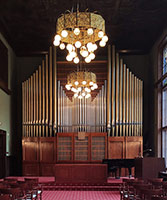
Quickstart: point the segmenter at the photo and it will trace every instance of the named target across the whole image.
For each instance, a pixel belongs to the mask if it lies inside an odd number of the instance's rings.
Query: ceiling
[[[115,44],[117,48],[120,52],[141,54],[148,53],[156,40],[167,26],[167,0],[95,0],[88,0],[87,4],[90,11],[98,11],[103,16],[106,21],[106,32],[109,37],[109,44]],[[45,53],[48,49],[48,48],[52,43],[55,32],[55,23],[58,16],[66,10],[70,10],[72,6],[73,1],[69,0],[0,0],[0,30],[4,35],[18,56],[29,55],[35,55]],[[96,53],[104,55],[106,52],[106,48]],[[62,54],[60,49],[58,52],[61,57]],[[81,4],[82,0],[80,0]],[[85,0],[83,0],[84,4]]]

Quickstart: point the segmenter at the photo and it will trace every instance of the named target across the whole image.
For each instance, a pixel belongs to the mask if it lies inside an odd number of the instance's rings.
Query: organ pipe
[[[52,121],[52,101],[53,103],[52,94],[52,79],[53,81],[52,75],[53,77],[52,73],[53,75],[52,71],[53,73],[52,66],[52,47],[50,47],[49,50],[49,101],[50,99],[49,106],[50,107],[49,112],[50,116],[49,117],[49,135],[52,136],[52,124],[53,126]]]
[[[25,84],[23,81],[22,86],[22,117],[23,121],[22,119],[23,124],[22,129],[23,137],[25,137],[25,129],[24,131],[25,125],[25,115],[24,117],[25,112],[24,108],[25,104]]]
[[[131,116],[132,112],[132,101],[131,97],[132,89],[132,72],[129,72],[129,112],[128,110],[129,116],[129,136],[131,136],[132,132],[131,134],[131,129],[132,125],[130,124],[132,124],[132,120]]]
[[[111,100],[111,105],[112,105],[111,109],[112,117],[112,136],[115,136],[115,46],[112,46],[112,80],[110,88],[111,86],[112,88],[112,96],[110,102]]]
[[[45,62],[46,61],[42,60],[42,133],[44,137],[45,135]]]
[[[129,136],[129,70],[127,67],[126,72],[126,117],[125,122],[126,120],[125,124],[126,122],[126,136]]]
[[[112,135],[111,134],[111,128],[112,118],[111,111],[112,113],[111,106],[111,102],[112,104],[111,100],[112,98],[111,91],[112,93],[111,89],[112,81],[111,83],[112,79],[112,71],[111,56],[111,47],[112,46],[108,45],[108,67],[107,65],[108,69],[107,82],[107,128],[108,136]]]
[[[41,131],[42,133],[41,121],[42,123],[42,92],[41,94],[42,90],[41,92],[42,87],[41,83],[42,85],[41,77],[42,79],[41,74],[41,67],[40,65],[38,70],[39,72],[39,134],[40,138],[42,135]]]
[[[39,116],[39,83],[38,74],[38,70],[36,70],[36,137],[40,136],[39,135],[39,120],[38,122],[39,118],[38,119]]]
[[[32,74],[30,81],[31,89],[30,87],[31,91],[31,99],[30,103],[31,107],[31,138],[33,135],[33,76]]]
[[[141,102],[141,106],[140,109],[141,115],[140,122],[141,136],[143,135],[143,81],[141,81],[141,100],[140,98]]]
[[[53,127],[56,134],[58,126],[57,121],[57,112],[58,114],[57,105],[57,63],[56,65],[57,58],[56,51],[56,47],[54,47],[54,56],[53,63],[54,71],[53,69],[54,77],[54,85],[53,83],[54,87],[54,118]]]
[[[132,88],[131,92],[132,90],[131,95],[131,106],[132,108],[131,117],[132,127],[131,125],[132,136],[134,136],[134,97],[135,99],[134,90],[134,74],[132,74],[132,79],[131,82]]]
[[[122,127],[123,117],[122,119],[123,115],[123,61],[124,60],[120,59],[120,64],[119,79],[119,117],[120,127],[119,132],[120,130],[120,136],[124,135],[122,133],[123,129],[122,131],[123,125]]]
[[[49,97],[48,88],[49,90],[48,86],[49,87],[48,83],[49,85],[48,80],[48,73],[49,75],[48,68],[48,55],[46,55],[45,59],[46,73],[46,91],[45,89],[46,93],[46,117],[45,121],[46,131],[45,129],[47,138],[48,136],[48,124],[49,110],[49,103],[48,105]]]
[[[115,102],[116,108],[115,117],[116,115],[116,136],[118,136],[119,132],[119,110],[120,112],[119,108],[119,104],[120,106],[119,101],[119,91],[120,93],[119,88],[119,55],[117,52],[116,57],[116,85],[115,89],[116,93],[115,95],[116,95],[115,99],[116,98]]]
[[[127,135],[126,134],[126,124],[125,126],[126,120],[126,66],[124,63],[123,68],[123,91],[122,96],[123,100],[122,98],[123,102],[122,104],[123,110],[123,136]]]
[[[143,82],[135,76],[131,72],[115,50],[115,46],[108,46],[108,72],[107,79],[104,83],[98,90],[99,91],[95,97],[91,99],[83,99],[81,100],[73,97],[69,99],[67,95],[64,87],[61,82],[57,78],[56,49],[49,48],[49,51],[42,63],[34,73],[26,80],[22,84],[22,131],[24,137],[51,137],[57,132],[76,132],[80,131],[91,132],[103,132],[107,131],[109,136],[142,136],[142,125],[143,115],[142,111],[143,107]]]
[[[28,136],[31,137],[31,125],[30,127],[31,121],[31,78],[29,78],[28,81],[28,95],[29,93],[28,98]]]
[[[36,73],[33,73],[33,98],[34,96],[33,101],[33,106],[34,108],[33,113],[34,115],[33,120],[34,118],[33,123],[33,128],[34,138],[36,135],[36,125],[35,127],[36,121]]]

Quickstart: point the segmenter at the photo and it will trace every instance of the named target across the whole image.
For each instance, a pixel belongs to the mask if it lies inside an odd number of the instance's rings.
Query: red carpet
[[[119,200],[120,198],[119,192],[117,191],[43,191],[42,199],[45,200]]]

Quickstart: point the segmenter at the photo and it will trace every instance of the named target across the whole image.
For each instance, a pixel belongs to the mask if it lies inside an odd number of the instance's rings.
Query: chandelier
[[[103,47],[105,46],[108,39],[107,35],[105,33],[105,21],[101,15],[95,13],[89,12],[87,10],[83,12],[80,12],[78,8],[77,8],[75,12],[71,11],[67,11],[58,18],[56,28],[56,35],[55,35],[53,44],[56,46],[59,46],[61,50],[67,49],[68,53],[66,57],[67,62],[68,61],[72,61],[76,64],[77,64],[81,61],[79,59],[83,57],[86,63],[90,63],[95,57],[95,51],[98,48],[97,43],[99,40],[99,46]]]
[[[91,91],[97,89],[98,87],[96,81],[96,75],[92,72],[90,72],[85,70],[81,70],[79,71],[75,71],[71,73],[67,76],[67,82],[66,86],[65,86],[67,90],[72,90],[70,91],[74,92],[74,98],[78,98],[77,97],[80,99],[84,98],[88,98],[91,97]]]

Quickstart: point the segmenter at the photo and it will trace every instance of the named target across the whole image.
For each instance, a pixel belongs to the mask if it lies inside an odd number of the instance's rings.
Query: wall
[[[14,96],[13,91],[14,93],[15,85],[15,54],[14,52],[6,40],[0,32],[0,39],[7,48],[8,50],[8,87],[10,91],[11,89],[12,95],[9,95],[6,93],[1,89],[0,90],[0,129],[2,129],[6,131],[7,132],[6,141],[6,151],[9,152],[9,156],[13,154],[12,147],[11,143],[12,144],[14,132],[15,122],[13,117],[14,111],[12,107]]]
[[[153,72],[153,77],[154,89],[153,87],[154,95],[154,120],[154,137],[156,153],[159,156],[161,156],[161,148],[160,144],[158,147],[158,141],[161,139],[159,138],[158,137],[158,128],[157,124],[158,120],[158,111],[157,107],[158,103],[157,98],[157,88],[156,90],[155,84],[158,79],[158,56],[159,48],[161,44],[161,42],[165,39],[167,42],[167,30],[166,28],[163,32],[154,44],[154,45],[151,50],[149,56],[150,56],[151,68]]]

